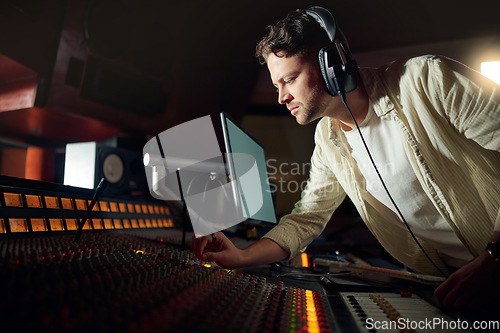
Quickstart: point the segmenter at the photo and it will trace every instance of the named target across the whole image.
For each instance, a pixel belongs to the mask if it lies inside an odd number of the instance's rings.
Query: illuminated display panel
[[[133,213],[135,212],[134,207],[134,205],[130,203],[127,203],[127,209],[129,213]]]
[[[115,229],[123,229],[123,227],[122,223],[120,219],[113,219],[113,221]]]
[[[303,252],[301,255],[301,259],[302,265],[300,266],[305,267],[310,267],[310,265],[309,258],[307,253]]]
[[[105,229],[114,229],[113,222],[112,224],[112,219],[104,219],[103,222],[104,220],[104,225]]]
[[[81,210],[85,211],[87,209],[87,205],[85,200],[81,199],[75,199],[75,203],[77,210]]]
[[[107,202],[105,201],[101,201],[99,202],[100,210],[103,212],[109,212],[110,210]]]
[[[26,219],[18,218],[10,218],[9,221],[10,228],[12,233],[22,232],[26,232],[28,231]]]
[[[118,204],[115,202],[109,202],[109,204],[111,212],[119,212]]]
[[[23,207],[22,201],[21,194],[15,193],[4,193],[5,205],[9,207]]]
[[[66,219],[66,225],[68,230],[77,230],[77,220],[75,219]]]
[[[49,219],[50,226],[52,231],[63,231],[64,229],[63,220],[61,219]]]
[[[46,208],[55,209],[60,209],[58,201],[56,197],[46,196],[45,195],[45,200]]]
[[[43,231],[48,231],[48,230],[45,219],[41,218],[32,218],[31,221],[31,225],[32,229],[34,232]]]
[[[103,229],[103,223],[101,219],[92,219],[92,222],[94,229],[101,230]]]
[[[130,229],[131,227],[130,220],[128,219],[123,219],[123,225],[125,229]]]
[[[25,197],[26,199],[27,207],[32,208],[41,208],[43,207],[41,197],[37,195],[26,195]]]
[[[18,215],[14,218],[0,218],[0,233],[42,232],[72,230],[77,230],[79,218],[69,211],[86,211],[92,200],[74,198],[63,195],[45,195],[18,193],[12,192],[2,193],[6,207],[19,208],[23,209],[27,208],[61,210],[61,213],[52,218],[53,214],[46,216],[30,214],[25,217]],[[171,219],[154,216],[148,217],[148,215],[165,215],[169,213],[169,209],[162,205],[146,203],[111,201],[98,201],[92,211],[100,212],[145,215],[143,216],[129,216],[133,218],[125,219],[121,216],[99,216],[99,214],[90,217],[83,227],[84,230],[100,230],[152,228],[170,227],[174,224]]]
[[[62,208],[68,210],[74,210],[75,208],[74,204],[72,199],[68,198],[61,198]]]
[[[127,213],[127,208],[125,203],[120,202],[119,205],[119,211],[123,213]]]

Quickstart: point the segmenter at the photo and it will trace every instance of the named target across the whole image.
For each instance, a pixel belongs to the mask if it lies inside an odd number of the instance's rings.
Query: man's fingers
[[[193,247],[193,251],[196,256],[197,256],[200,260],[202,256],[206,246],[209,240],[207,236],[204,236],[199,238],[195,238],[195,236],[193,236],[193,243],[192,241]]]
[[[215,252],[207,252],[202,255],[201,258],[203,261],[212,262],[216,262],[217,259],[219,255],[219,253]]]
[[[443,295],[442,301],[442,305],[449,308],[451,307],[455,307],[457,302],[462,295],[463,293],[465,297],[467,295],[467,291],[463,290],[463,286],[460,282],[460,281],[455,278],[456,279],[451,279],[450,283],[451,285],[447,290],[445,295]]]
[[[444,298],[453,287],[453,283],[452,283],[448,280],[447,280],[444,282],[435,290],[434,295],[435,298],[437,303],[441,306],[443,305]]]
[[[201,260],[208,262],[213,262],[222,267],[227,268],[224,264],[226,261],[226,254],[222,252],[207,252],[205,253],[204,253]]]
[[[191,248],[194,254],[195,252],[196,254],[196,249],[195,251],[197,244],[197,240],[195,236],[196,235],[193,235],[191,241]]]

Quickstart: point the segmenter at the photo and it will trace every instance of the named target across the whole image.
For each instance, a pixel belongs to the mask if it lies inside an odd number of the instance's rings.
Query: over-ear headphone
[[[322,7],[314,6],[305,11],[308,15],[315,19],[326,32],[331,42],[330,44],[320,49],[318,56],[320,69],[328,91],[333,96],[342,96],[356,88],[357,82],[357,65],[350,52],[350,51],[342,37],[336,40],[336,34],[337,30],[335,21],[333,16],[329,11]]]

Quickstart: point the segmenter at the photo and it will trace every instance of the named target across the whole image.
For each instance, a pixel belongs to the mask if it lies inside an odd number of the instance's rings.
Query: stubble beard
[[[300,108],[298,112],[295,117],[298,124],[305,125],[310,123],[324,116],[325,115],[328,103],[328,98],[324,95],[319,87],[315,87],[307,99],[304,103],[299,103]]]

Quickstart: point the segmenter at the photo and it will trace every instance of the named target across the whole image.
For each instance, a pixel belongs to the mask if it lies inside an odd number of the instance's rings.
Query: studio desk
[[[92,213],[78,242],[73,239],[78,221],[83,215],[92,196],[93,191],[0,176],[0,331],[5,332],[384,332],[391,322],[400,324],[393,331],[433,331],[409,327],[437,318],[456,328],[460,316],[442,311],[418,295],[420,285],[410,283],[398,284],[358,281],[342,276],[334,277],[312,268],[313,260],[306,255],[287,265],[277,264],[240,270],[230,270],[197,260],[187,246],[182,246],[181,235],[166,204],[160,201],[141,197],[103,196]]]

